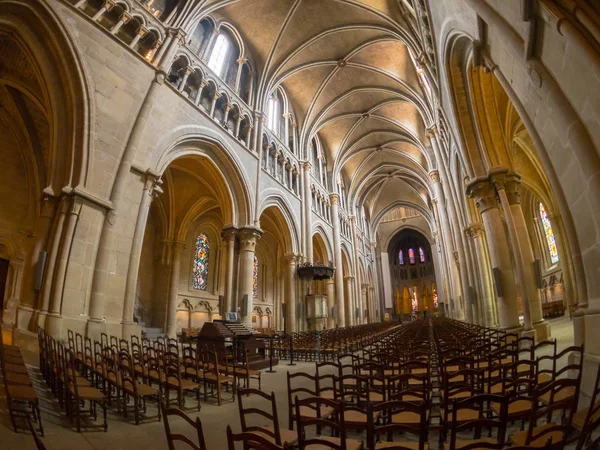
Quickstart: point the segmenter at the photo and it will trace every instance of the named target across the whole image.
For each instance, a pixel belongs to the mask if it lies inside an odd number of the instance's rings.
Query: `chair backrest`
[[[269,395],[259,390],[251,388],[239,390],[237,395],[241,426],[242,432],[253,432],[258,431],[273,438],[278,445],[282,444],[276,405],[275,396],[273,392]],[[270,412],[255,406],[251,407],[244,407],[244,399],[248,396],[258,396],[270,403]],[[252,426],[247,423],[247,417],[257,415],[265,418],[270,421],[269,428],[265,428],[261,426]]]
[[[595,448],[600,442],[600,435],[595,439],[590,439],[592,433],[600,427],[600,364],[597,370],[594,387],[591,398],[591,401],[583,423],[583,428],[580,433],[579,439],[577,445],[577,450],[581,450],[589,448]]]
[[[449,447],[450,450],[455,450],[458,433],[463,433],[470,430],[473,431],[473,440],[481,439],[482,430],[486,430],[491,437],[494,429],[496,432],[496,442],[484,442],[478,441],[468,444],[461,444],[460,449],[468,450],[473,448],[496,449],[502,449],[505,443],[505,439],[508,410],[507,398],[505,396],[489,394],[480,394],[462,400],[456,399],[453,400],[450,442]],[[499,412],[496,417],[491,417],[488,413],[488,408],[494,404],[498,405],[497,411]],[[465,411],[473,419],[463,420]]]
[[[298,434],[298,445],[301,450],[311,445],[319,445],[319,448],[328,448],[336,450],[346,450],[346,428],[344,418],[344,404],[338,401],[326,399],[318,397],[311,397],[300,399],[296,396],[294,401]],[[323,428],[329,428],[334,435],[338,436],[340,443],[339,445],[331,440],[322,438]],[[313,417],[301,416],[301,407],[312,408],[315,412]],[[317,434],[310,434],[306,433],[306,427],[316,426]],[[329,408],[332,412],[328,417],[322,417],[322,411]]]
[[[233,433],[230,426],[228,424],[226,433],[227,431],[228,450],[236,450],[236,442],[242,443],[244,449],[261,450],[281,450],[291,448],[287,443],[283,446],[275,444],[262,436],[251,432],[244,432],[237,434]]]
[[[367,405],[367,448],[374,449],[377,438],[381,435],[386,435],[391,436],[394,432],[399,432],[411,434],[419,438],[419,450],[424,450],[427,439],[427,420],[426,418],[427,408],[424,402],[419,403],[407,402],[399,400],[391,400],[377,404],[370,402]],[[387,447],[394,444],[386,444],[385,448],[398,449],[407,448],[398,442],[398,446]],[[380,414],[381,420],[381,425],[376,422],[376,414]],[[395,420],[400,417],[402,417],[402,420]]]
[[[179,441],[183,442],[193,449],[196,450],[207,450],[201,422],[199,417],[194,421],[187,416],[184,412],[177,408],[166,408],[161,402],[160,407],[162,411],[163,421],[169,450],[175,450],[174,442]],[[195,443],[187,437],[181,434],[171,433],[169,417],[177,416],[185,420],[190,426],[194,428],[197,434],[198,444]]]
[[[324,396],[331,392],[331,398],[337,398],[340,389],[339,384],[339,379],[342,373],[341,364],[327,361],[325,362],[316,363],[316,372],[317,396]],[[325,373],[325,368],[329,367],[333,368],[332,369],[331,373]]]

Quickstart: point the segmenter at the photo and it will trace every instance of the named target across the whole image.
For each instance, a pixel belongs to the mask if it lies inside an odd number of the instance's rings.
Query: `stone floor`
[[[92,423],[82,433],[78,433],[65,417],[58,404],[44,384],[37,370],[37,356],[27,352],[24,356],[27,363],[31,364],[30,371],[31,378],[40,396],[45,435],[43,441],[49,450],[56,449],[69,450],[108,449],[112,450],[133,448],[146,449],[167,449],[163,423],[155,420],[136,426],[133,422],[129,422],[116,412],[116,408],[109,408],[108,421],[109,425],[107,434],[97,426],[102,422]],[[209,450],[217,450],[226,449],[226,428],[229,423],[236,433],[240,430],[237,402],[233,402],[230,395],[224,394],[224,405],[217,407],[216,400],[202,401],[201,412],[189,411],[189,415],[193,418],[199,416],[202,422],[205,436]],[[301,371],[314,374],[314,363],[301,362],[292,367],[286,365],[287,361],[283,361],[280,365],[276,366],[277,373],[262,373],[262,387],[264,391],[272,391],[276,394],[278,412],[281,427],[288,427],[286,371],[294,372]],[[36,449],[31,435],[27,432],[13,433],[6,407],[6,402],[2,390],[0,390],[0,450],[19,450]],[[572,322],[567,317],[550,320],[552,327],[552,334],[557,340],[559,350],[573,344]],[[193,437],[183,420],[177,419],[171,422],[172,432],[178,432]],[[195,400],[190,398],[186,406],[195,407]],[[149,414],[155,414],[156,410],[152,405],[149,409]],[[182,445],[175,448],[186,448]]]

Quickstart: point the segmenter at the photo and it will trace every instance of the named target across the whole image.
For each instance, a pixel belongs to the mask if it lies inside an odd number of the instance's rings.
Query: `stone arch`
[[[299,241],[300,235],[297,221],[296,221],[293,213],[293,209],[287,200],[277,193],[266,192],[266,194],[261,203],[259,209],[258,217],[261,217],[267,208],[276,208],[284,221],[287,224],[288,234],[284,235],[286,247],[286,251],[297,253],[299,250]]]

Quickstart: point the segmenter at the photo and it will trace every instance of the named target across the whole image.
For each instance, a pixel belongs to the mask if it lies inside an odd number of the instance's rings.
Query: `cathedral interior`
[[[453,449],[520,447],[598,449],[600,426],[600,321],[600,1],[587,0],[0,0],[0,316],[1,320],[0,449],[200,448],[204,449]],[[458,412],[467,403],[488,417],[489,441],[466,435]],[[273,414],[246,423],[247,406],[274,408]],[[377,428],[401,423],[406,428],[398,434]],[[294,398],[293,383],[310,394]],[[393,414],[417,414],[405,424]]]

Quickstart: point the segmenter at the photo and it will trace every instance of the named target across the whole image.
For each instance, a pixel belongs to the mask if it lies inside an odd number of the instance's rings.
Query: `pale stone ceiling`
[[[297,122],[301,149],[306,149],[312,137],[317,134],[322,144],[329,172],[340,173],[350,197],[364,204],[373,216],[401,197],[427,207],[427,188],[424,181],[432,168],[424,134],[428,115],[424,91],[419,82],[419,76],[408,50],[413,41],[396,0],[208,0],[199,15],[211,14],[217,19],[231,24],[238,31],[245,46],[245,54],[256,67],[259,101],[264,103],[276,86],[282,86],[287,94]]]

